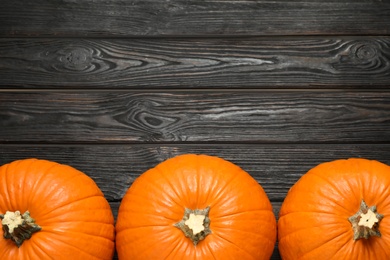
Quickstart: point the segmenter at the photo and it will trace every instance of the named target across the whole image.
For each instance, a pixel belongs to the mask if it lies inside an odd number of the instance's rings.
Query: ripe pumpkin
[[[278,228],[279,249],[282,259],[390,259],[390,167],[378,161],[352,158],[347,160],[339,160],[323,163],[310,170],[299,179],[289,191],[281,207]]]
[[[0,217],[3,230],[3,236],[0,240],[0,259],[6,260],[55,259],[73,260],[102,259],[112,259],[114,252],[114,220],[111,209],[102,192],[91,178],[72,167],[45,160],[31,159],[25,159],[12,162],[0,167]]]
[[[220,158],[206,155],[185,154],[167,160],[139,176],[125,194],[119,209],[116,227],[116,246],[119,259],[255,259],[269,259],[272,254],[276,240],[276,222],[269,199],[260,185],[246,172],[234,164]]]

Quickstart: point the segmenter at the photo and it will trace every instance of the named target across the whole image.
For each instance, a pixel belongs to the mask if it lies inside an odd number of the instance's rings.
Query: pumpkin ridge
[[[168,216],[164,216],[160,214],[154,213],[142,213],[142,216],[146,217],[151,216],[155,217],[157,216],[169,221],[175,222],[179,221],[177,219],[166,217]],[[125,210],[122,212],[132,212],[129,210]]]
[[[349,243],[351,243],[350,239],[344,239],[346,240],[344,244],[340,245],[338,245],[339,248],[338,249],[334,254],[335,257],[341,250],[343,250],[344,247]]]
[[[324,211],[292,211],[294,212],[289,212],[285,213],[280,217],[282,218],[284,217],[292,214],[307,213],[320,214],[329,215],[345,220],[345,218],[340,216],[333,213],[328,212]]]
[[[38,255],[44,255],[48,256],[45,258],[41,258],[44,259],[52,259],[52,258],[49,254],[41,245],[41,243],[37,242],[35,241],[37,240],[29,240],[30,242],[31,243],[35,245],[29,248],[32,248],[30,249],[35,251],[35,256],[39,254],[37,253],[36,253],[38,250],[39,249],[39,252],[42,252]]]
[[[206,244],[208,249],[209,254],[213,257],[214,260],[217,260],[216,256],[214,255],[213,251],[210,246],[210,244]]]
[[[172,235],[172,232],[164,227],[162,228],[159,227],[158,230],[153,229],[153,231],[158,233],[159,237],[157,241],[156,238],[152,238],[152,243],[154,242],[159,243],[162,239],[174,237],[175,238],[171,241],[178,241],[178,243],[174,245],[173,246],[171,242],[167,247],[171,247],[176,251],[181,249],[175,247],[179,246],[183,244],[185,245],[189,245],[194,246],[188,242],[186,238],[184,237],[178,231],[177,233]],[[133,237],[132,243],[142,243],[142,248],[137,248],[138,252],[137,257],[139,257],[135,259],[147,259],[146,257],[142,258],[141,256],[148,253],[149,250],[150,252],[150,247],[146,248],[144,245],[145,239],[147,242],[151,242],[150,241],[147,237],[143,236],[136,236],[138,237]],[[134,229],[127,229],[121,231],[117,233],[117,237],[125,237],[134,233]],[[128,246],[124,244],[119,245],[118,243],[117,246],[124,247]],[[144,228],[145,229],[149,229],[152,227],[146,227],[148,228]],[[161,254],[159,254],[159,257],[162,258]],[[143,230],[139,231],[143,233]],[[140,227],[139,229],[140,229],[144,227]],[[173,226],[174,229],[171,230],[176,230]]]
[[[33,190],[33,196],[29,196],[29,203],[35,199],[35,196],[42,196],[41,194],[49,195],[46,197],[50,197],[51,194],[48,194],[46,190],[47,186],[43,185],[40,181],[45,179],[46,178],[48,173],[54,168],[62,165],[58,163],[54,162],[50,162],[50,163],[50,167],[46,168],[47,169],[37,171],[37,170],[32,169],[30,168],[36,167],[40,167],[39,165],[43,163],[49,162],[49,161],[44,160],[32,159],[27,159],[27,161],[31,161],[31,162],[27,169],[25,169],[25,173],[23,175],[24,177],[29,174],[34,174],[34,177],[39,176],[39,180],[38,178],[35,182],[34,180],[34,185],[31,190]],[[18,168],[18,164],[12,166],[17,169]],[[20,163],[24,163],[22,160]],[[75,175],[71,176],[73,178],[74,176]],[[62,175],[64,174],[59,173]]]
[[[74,203],[78,202],[82,202],[82,201],[90,198],[97,197],[99,198],[102,197],[102,196],[94,194],[90,195],[89,195],[85,197],[81,197],[71,201],[67,200],[66,203],[59,205],[57,207],[49,209],[51,213],[51,211],[59,210],[63,207],[71,205]],[[43,214],[47,214],[46,212],[44,213],[40,213]]]
[[[104,198],[100,196],[92,196],[80,201],[81,200],[74,201],[73,203],[69,203],[58,208],[54,209],[42,216],[41,215],[39,220],[42,225],[47,225],[47,223],[52,223],[58,222],[58,218],[59,216],[62,222],[67,219],[74,220],[86,219],[86,218],[90,219],[89,215],[83,218],[78,217],[79,214],[83,214],[93,210],[94,214],[104,214],[101,216],[105,216],[105,212],[112,210],[109,205],[104,205]],[[93,220],[99,219],[99,221],[106,220],[101,223],[112,223],[110,218],[106,217],[98,217]],[[94,205],[92,209],[92,207],[89,208],[82,205],[88,203],[85,205]]]
[[[348,166],[352,163],[355,163],[354,167],[356,167],[364,169],[370,172],[370,174],[376,171],[371,169],[373,165],[371,164],[378,163],[377,161],[364,159],[348,158],[350,159],[342,159],[331,162],[323,163],[326,165],[330,165],[334,163],[335,163],[339,164],[337,166],[343,170],[340,171],[346,171],[342,168]],[[360,205],[360,201],[365,198],[363,198],[363,193],[362,195],[364,185],[362,183],[362,179],[358,176],[362,173],[359,171],[355,171],[357,172],[352,172],[351,174],[358,183],[357,187],[359,191],[359,197],[354,196],[358,202],[358,205]],[[315,168],[312,169],[312,170],[307,173],[309,173],[317,176],[321,178],[332,185],[332,183],[323,176],[316,174]],[[353,187],[352,188],[351,184],[347,178],[345,181],[346,185],[347,184],[350,191],[350,194],[357,195],[353,191],[357,189]],[[335,187],[339,195],[340,194],[346,193],[340,191],[336,185],[332,186]],[[370,166],[370,168],[366,165],[360,166],[356,166],[356,164],[365,164],[368,162]],[[348,210],[347,214],[352,214]],[[371,179],[368,180],[371,182]],[[345,209],[344,207],[341,208]]]
[[[341,196],[343,193],[344,192],[340,192],[336,185],[335,185],[331,182],[322,176],[317,174],[313,172],[312,171],[311,176],[315,176],[319,178],[332,187],[337,193],[337,194]],[[333,199],[333,197],[331,196],[327,196],[327,199],[331,201],[337,206],[339,207],[338,210],[342,209],[343,210],[344,210],[346,214],[347,214],[351,213],[345,208],[345,206],[339,204],[339,201],[337,199]],[[351,191],[353,191],[352,188]],[[348,184],[349,186],[349,183]]]
[[[68,234],[72,234],[73,235],[68,237],[76,237],[81,234],[83,236],[88,237],[92,237],[96,239],[90,239],[89,243],[91,243],[91,241],[96,241],[101,240],[109,242],[113,242],[112,241],[109,237],[101,236],[100,234],[96,233],[97,234],[88,233],[84,231],[82,232],[71,230],[62,229],[60,230],[56,229],[58,230],[51,230],[47,231],[47,230],[44,231],[55,235],[59,235],[61,237],[65,232],[68,236]],[[61,241],[64,241],[60,239],[58,239]],[[99,244],[101,243],[97,243],[95,244]],[[108,223],[107,226],[109,226]]]
[[[27,160],[19,160],[17,164],[13,168],[16,173],[19,166],[20,167],[21,164],[23,164],[23,167],[27,170],[25,170],[27,173],[31,171],[32,165],[38,160],[34,159],[31,159]],[[34,189],[23,189],[23,193],[21,194],[20,198],[24,201],[27,195],[27,201],[28,203],[31,197],[31,191],[34,191]],[[23,184],[22,188],[26,187],[25,186],[26,180],[26,176],[29,174],[24,173],[18,181]],[[11,172],[13,173],[9,175],[14,175],[12,176],[13,181],[15,179],[14,172]],[[13,208],[12,211],[19,210],[21,210],[18,208]],[[30,194],[25,194],[27,193],[26,190],[29,191]],[[22,211],[25,210],[30,210],[28,209],[21,209]],[[14,200],[12,201],[15,201],[15,198],[13,198]],[[17,196],[20,194],[16,194]],[[23,180],[19,180],[22,179],[23,177]],[[33,194],[35,193],[33,192],[32,192]],[[35,182],[34,185],[35,187]],[[29,205],[31,204],[26,204]],[[23,213],[25,212],[20,212]]]
[[[148,195],[142,189],[138,189],[136,190],[132,190],[131,195],[132,197],[136,197],[137,199],[137,201],[142,200],[146,200],[150,199]],[[172,196],[169,196],[169,194],[164,193],[170,200],[174,202],[175,206],[176,207],[181,209],[183,206],[174,200]],[[121,206],[120,208],[121,210],[121,212],[132,212],[131,208],[125,208]],[[169,220],[177,221],[177,219],[172,219],[166,216],[168,214],[163,214],[159,215]],[[151,187],[156,187],[157,189],[161,188],[156,184],[148,182],[148,185],[149,183]],[[166,209],[167,210],[173,212],[171,208],[169,208],[165,203],[163,204],[162,204]],[[147,214],[151,215],[155,215],[158,214],[154,211]],[[125,200],[126,197],[122,200],[121,205]],[[177,215],[182,215],[182,213],[177,213]]]
[[[197,156],[196,159],[195,163],[196,175],[196,185],[197,183],[196,192],[196,204],[195,208],[201,208],[201,206],[199,206],[200,199],[200,195],[201,187],[200,188],[201,183],[200,179],[201,175],[200,171],[201,165],[200,159],[201,160],[199,156]],[[206,193],[209,194],[209,192]]]
[[[230,175],[232,175],[232,178],[226,182],[226,183],[223,187],[219,189],[222,193],[226,188],[237,176],[238,171],[242,171],[242,169],[238,167],[229,161],[222,160],[219,158],[213,157],[206,155],[202,155],[197,157],[197,169],[199,173],[202,165],[201,162],[203,158],[201,157],[206,157],[209,159],[216,160],[214,161],[218,163],[216,165],[210,166],[210,169],[214,170],[223,168],[223,166],[227,163],[236,168],[234,172],[230,169],[229,170]],[[215,186],[212,186],[212,189],[208,190],[207,195],[205,199],[205,201],[210,208],[219,207],[215,205],[218,204],[219,199],[218,198],[218,193],[216,193],[216,197],[210,201],[210,196],[215,190]],[[221,175],[215,175],[214,178],[213,184],[214,184],[218,183],[220,176]],[[198,188],[197,200],[198,202],[200,198],[199,194],[200,188],[199,190]],[[201,174],[198,174],[198,185],[200,182],[199,177],[200,179]],[[224,176],[228,173],[223,172]]]
[[[39,179],[36,179],[33,186],[31,188],[32,191],[35,191],[32,193],[32,197],[30,194],[28,201],[28,205],[32,205],[33,201],[35,200],[35,196],[37,196],[38,192],[36,192],[37,190],[37,185],[39,185],[41,181],[45,176],[47,172],[48,172],[58,164],[56,163],[54,163],[43,172],[45,173],[39,174]],[[34,160],[27,169],[26,171],[31,171],[30,169],[34,163],[38,162],[38,160]],[[26,176],[26,174],[23,175]]]
[[[15,183],[15,172],[17,173],[20,166],[26,171],[22,174],[23,178],[22,185],[25,186],[25,180],[27,175],[34,170],[31,170],[34,166],[42,161],[47,162],[44,160],[39,160],[34,158],[30,159],[20,160],[3,165],[2,168],[4,167],[4,175],[0,171],[0,176],[2,175],[7,178],[4,184],[9,183],[13,184],[8,186],[12,187]],[[34,186],[29,191],[35,191],[28,195],[28,200],[25,205],[30,205],[31,201],[33,201],[33,197],[37,194],[36,192],[36,188],[38,181],[34,181]],[[10,195],[13,193],[9,191],[7,184],[3,187],[4,193],[3,195],[6,195],[6,201],[8,202],[15,201],[15,198],[11,198]],[[14,205],[8,203],[8,206],[5,206],[5,210],[9,209],[18,210],[18,207],[14,207]],[[43,179],[45,174],[39,173],[40,177],[39,180]],[[53,162],[49,168],[55,167],[57,163]],[[39,174],[34,174],[37,175]],[[24,196],[23,199],[24,201]],[[24,209],[27,210],[29,209]]]
[[[252,195],[253,194],[248,194],[247,190],[250,190],[253,190],[254,194],[254,198],[256,198],[259,194],[261,197],[260,193],[265,193],[264,190],[259,189],[259,185],[260,184],[255,181],[250,183],[246,182],[246,184],[250,184],[252,185],[246,188],[248,189],[244,190],[237,188],[238,187],[243,184],[239,182],[237,182],[233,179],[229,185],[234,186],[234,189],[230,189],[229,191],[220,191],[223,192],[228,193],[232,196],[226,196],[222,198],[219,198],[217,202],[215,203],[214,208],[218,208],[222,206],[223,209],[225,204],[229,205],[233,203],[237,203],[241,206],[233,211],[238,212],[250,211],[254,209],[264,209],[269,208],[271,211],[273,206],[269,207],[270,205],[271,204],[263,205],[258,204],[254,205],[244,205],[246,204],[242,199]],[[243,178],[243,176],[240,177]]]
[[[1,170],[2,168],[4,173],[3,175],[1,171],[0,173],[0,177],[2,177],[6,179],[5,181],[0,181],[0,182],[3,186],[0,190],[4,190],[4,192],[2,195],[5,197],[4,202],[4,209],[5,212],[7,208],[13,208],[13,206],[14,205],[10,204],[13,200],[10,198],[10,194],[12,194],[8,191],[8,187],[7,183],[10,183],[9,180],[8,168],[10,167],[10,164],[6,164],[6,165],[1,166]],[[6,205],[7,204],[9,205]]]
[[[116,232],[116,234],[117,236],[125,232],[125,234],[128,232],[133,232],[137,230],[147,230],[151,228],[158,228],[158,230],[154,230],[155,233],[162,232],[163,232],[169,229],[174,228],[176,228],[172,225],[173,226],[161,225],[142,225],[144,226],[140,226],[123,229]],[[144,239],[141,237],[137,238],[140,239]],[[133,240],[131,241],[136,241],[133,237]]]
[[[242,229],[239,229],[229,228],[229,226],[219,225],[215,223],[217,221],[214,221],[213,229],[220,230],[226,230],[230,229],[229,230],[239,231]],[[259,225],[264,224],[264,223],[269,224],[269,220],[267,221],[259,221],[258,219]],[[251,233],[250,231],[249,233]]]
[[[166,228],[170,228],[171,226],[172,225],[168,225],[154,224],[156,225],[148,224],[142,224],[142,226],[138,226],[128,227],[126,230],[132,230],[146,228],[157,227]],[[118,233],[124,231],[125,231],[125,230],[122,230],[118,231]],[[172,226],[173,228],[173,225]]]
[[[221,235],[217,233],[213,233],[213,235],[227,242],[236,248],[243,252],[247,255],[249,255],[251,259],[255,258],[248,252],[242,248],[238,246],[234,243],[226,238],[222,237]]]
[[[193,245],[192,243],[188,243],[188,239],[187,238],[180,235],[181,239],[175,239],[176,244],[172,246],[172,250],[169,253],[165,259],[178,259],[179,257],[177,256],[178,250],[179,252],[183,245],[184,244],[186,244],[188,249],[190,245],[191,246],[193,247]],[[169,257],[173,254],[175,254],[175,256]],[[185,251],[189,251],[189,250],[185,250]],[[179,255],[180,257],[180,254]]]
[[[201,162],[200,164],[201,157],[199,156],[194,156],[194,160],[189,163],[194,167],[195,174],[192,175],[194,175],[196,179],[196,196],[195,194],[193,195],[197,197],[193,200],[198,204],[199,203],[200,193],[201,190],[199,186],[200,184],[200,176],[201,178],[200,170]],[[170,179],[167,176],[167,170],[163,170],[161,169],[161,165],[157,165],[154,169],[158,169],[158,171],[164,179],[166,183],[167,183],[178,199],[182,198],[184,194],[187,194],[184,192],[176,189],[174,184],[172,184]],[[190,207],[188,203],[190,202],[188,202],[183,204],[183,202],[179,203],[174,200],[173,200],[178,206],[184,210],[183,206],[186,207],[184,206]],[[193,208],[198,208],[199,205],[197,205]],[[168,169],[172,170],[172,166]],[[178,169],[173,167],[173,169],[177,170]],[[170,198],[173,199],[172,195]]]
[[[66,244],[65,245],[75,249],[81,253],[81,252],[93,258],[94,259],[90,259],[92,260],[96,259],[97,260],[101,260],[103,259],[97,256],[92,255],[90,252],[86,252],[85,249],[86,248],[80,247],[82,248],[73,245],[64,241],[60,240],[56,239],[58,240],[54,240],[57,242],[62,244]],[[86,259],[85,256],[81,259]],[[77,257],[82,257],[78,255]],[[90,260],[89,258],[88,260]]]
[[[360,201],[363,199],[362,196],[358,197],[356,197],[354,193],[351,194],[355,196],[354,197],[358,203],[356,204],[359,205],[360,205]],[[350,182],[347,180],[346,183],[347,184],[349,189],[351,190],[349,191],[353,191],[354,189]],[[350,214],[353,212],[348,212],[348,214]],[[359,185],[361,184],[359,181]],[[359,187],[361,187],[360,185]]]
[[[385,187],[385,189],[377,192],[379,195],[376,199],[375,203],[377,206],[382,205],[390,204],[390,200],[388,194],[390,194],[390,181],[387,181],[386,185],[384,185]],[[370,170],[369,168],[370,173],[375,172],[376,172],[375,165],[375,161],[371,160],[370,163]],[[381,162],[381,167],[383,167],[388,168],[389,166],[382,163]],[[384,171],[387,170],[382,168],[380,172]],[[388,200],[387,202],[386,204],[386,200]],[[382,182],[381,182],[382,184],[384,183]],[[372,187],[371,186],[367,186],[370,187]],[[387,207],[382,207],[385,208]],[[390,255],[389,258],[390,260]],[[371,179],[370,181],[372,181]],[[371,185],[371,183],[369,184]]]
[[[373,204],[377,205],[390,204],[390,200],[388,195],[390,194],[390,183],[388,180],[385,186],[385,189],[380,191],[376,189],[375,203]],[[370,167],[368,171],[371,173],[376,172],[375,168],[375,161],[370,161]],[[367,186],[367,184],[364,186],[371,187],[376,187],[377,185],[372,186],[372,181],[373,181],[370,177],[369,179],[370,182]],[[385,203],[387,199],[388,201],[389,202]],[[360,200],[362,199],[364,198],[360,198]],[[383,184],[382,181],[381,184]]]
[[[176,198],[180,198],[179,192],[174,188],[174,186],[169,179],[165,174],[166,173],[162,170],[158,167],[158,166],[153,169],[163,177],[166,183],[168,183],[169,186],[176,196],[176,197],[174,200],[174,197],[173,196],[169,196],[172,201],[176,203],[177,206],[182,207],[182,204],[178,202],[175,200]]]
[[[87,180],[85,181],[89,183],[87,185],[90,183],[97,184],[92,182],[94,182],[92,178],[91,178],[85,174],[75,169],[73,170],[72,168],[71,173],[67,172],[66,175],[62,173],[61,175],[64,175],[64,177],[65,178],[61,179],[61,184],[65,187],[68,183],[73,184],[76,182],[78,182],[74,180],[79,178],[79,180]],[[85,188],[89,188],[89,191],[92,191],[97,193],[98,194],[103,194],[100,189],[96,189],[97,186],[96,184],[96,187],[92,186],[83,187],[85,190]],[[63,172],[67,170],[69,168],[64,165],[58,164],[59,165],[55,165],[59,168],[58,170],[59,172]]]
[[[379,246],[380,246],[383,251],[381,252],[386,252],[385,249],[387,249],[383,247],[383,243],[379,242],[378,245]],[[387,254],[386,259],[390,259],[390,255],[388,255]],[[388,246],[386,245],[385,245],[386,247]]]
[[[223,201],[221,201],[223,197],[224,189],[225,191],[227,186],[228,187],[234,180],[240,176],[240,174],[231,174],[231,178],[226,181],[223,186],[219,185],[219,192],[211,191],[209,191],[209,193],[214,192],[215,194],[214,198],[213,199],[211,203],[210,201],[210,208],[218,207],[218,204],[222,203],[223,205]],[[237,172],[241,172],[243,170],[239,168]]]
[[[141,212],[143,213],[137,213],[138,217],[140,215],[147,217],[157,217],[155,216],[162,218],[159,220],[164,221],[162,220],[172,221],[172,223],[176,222],[179,220],[172,218],[167,217],[169,216],[165,216],[161,214],[158,214],[158,212],[153,212],[147,213]],[[124,209],[121,211],[125,213],[132,212],[134,212],[130,209],[126,210]]]
[[[51,240],[62,241],[66,244],[68,244],[85,251],[88,251],[85,249],[83,249],[87,243],[89,248],[97,248],[104,251],[110,247],[109,245],[114,244],[113,239],[114,233],[107,233],[110,229],[110,225],[106,224],[105,226],[102,226],[98,229],[91,231],[91,226],[88,227],[89,230],[85,229],[81,229],[81,231],[73,229],[69,229],[69,227],[61,229],[54,229],[43,230],[43,235],[36,241],[42,241],[42,236],[44,235]],[[48,242],[48,244],[53,244],[53,242]],[[104,231],[105,235],[101,235]],[[78,241],[83,241],[79,244]],[[74,239],[77,242],[73,242]],[[94,253],[97,250],[93,250]]]
[[[12,247],[8,247],[3,250],[0,250],[0,259],[6,259],[6,258],[9,254],[9,252],[11,248]]]
[[[178,250],[175,249],[180,248],[178,245],[180,242],[179,240],[175,240],[176,244],[172,246],[172,248],[165,258],[166,259],[174,259],[174,258],[170,256]]]
[[[345,231],[341,231],[340,234],[336,235],[333,237],[333,236],[326,241],[322,241],[318,246],[309,251],[303,253],[300,257],[301,258],[319,249],[324,246],[330,242],[332,242],[335,238],[336,237],[338,237],[346,233],[343,232]]]
[[[105,225],[109,226],[111,224],[107,222],[95,221],[89,221],[85,220],[79,221],[75,220],[69,221],[65,220],[61,220],[60,223],[61,224],[79,223],[87,223],[91,224],[96,223],[96,224]],[[46,229],[44,230],[46,231],[50,231],[47,228],[53,228],[55,227],[57,223],[53,222],[52,224],[47,224],[44,226]]]
[[[262,212],[271,212],[271,210],[269,209],[255,209],[251,210],[247,210],[243,211],[235,212],[230,213],[221,215],[213,215],[213,218],[214,220],[222,218],[231,217],[236,215],[247,214],[245,213]]]
[[[88,237],[89,237],[88,244],[89,246],[94,245],[94,246],[90,248],[96,248],[96,246],[102,246],[102,241],[104,242],[104,246],[105,246],[109,244],[114,243],[110,238],[92,234],[90,234],[83,232],[78,232],[66,230],[62,230],[58,231],[46,231],[49,233],[54,237],[56,237],[56,239],[52,239],[52,241],[66,245],[78,251],[82,252],[87,255],[100,260],[104,259],[106,258],[102,258],[97,250],[88,250],[84,247],[85,243],[70,243],[65,239],[70,237],[72,237],[71,238],[79,236],[83,236],[83,238]],[[90,259],[84,257],[79,259]],[[66,233],[66,236],[63,235]],[[69,234],[73,235],[69,236]],[[102,248],[97,248],[100,249]]]
[[[253,235],[254,234],[257,236],[264,238],[270,242],[270,243],[274,244],[274,240],[264,234],[259,233],[255,232],[246,231],[244,230],[225,227],[216,227],[216,233],[221,233],[220,229],[221,230],[223,230],[222,232],[223,233],[224,233],[223,231],[228,231],[226,230],[233,231],[239,233],[249,234]]]
[[[328,224],[323,224],[314,226],[310,226],[300,229],[294,230],[294,231],[284,235],[279,241],[281,241],[287,237],[292,235],[298,232],[307,230],[308,229],[316,228],[324,226],[332,225],[336,225],[336,223],[326,223]]]

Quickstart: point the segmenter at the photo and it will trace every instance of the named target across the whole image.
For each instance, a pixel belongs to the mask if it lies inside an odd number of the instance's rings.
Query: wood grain
[[[390,84],[390,37],[293,37],[287,38],[272,37],[268,38],[223,38],[171,39],[75,39],[64,38],[60,39],[14,39],[10,38],[0,39],[0,89],[21,88],[45,89],[49,88],[84,89],[165,89],[180,88],[184,89],[205,88],[305,88],[309,89],[328,88],[388,88]]]
[[[19,159],[35,157],[71,165],[92,177],[106,196],[116,219],[122,197],[135,179],[148,169],[173,156],[188,153],[216,155],[237,164],[249,173],[263,186],[271,201],[276,216],[289,189],[306,171],[322,162],[351,157],[374,159],[390,165],[390,1],[376,0],[257,0],[130,0],[34,0],[2,0],[0,10],[0,165]],[[281,260],[276,244],[272,260]]]
[[[187,92],[174,91],[170,92],[98,92],[62,93],[58,92],[4,93],[0,94],[0,143],[89,143],[93,142],[108,143],[119,143],[204,142],[295,143],[315,143],[390,142],[390,92],[342,92],[338,91],[320,92],[292,91],[288,92],[248,91],[215,91]]]
[[[128,188],[139,175],[163,161],[176,155],[188,153],[207,154],[221,157],[238,165],[254,177],[263,187],[272,202],[282,202],[289,188],[306,172],[311,168],[322,162],[352,157],[374,159],[390,164],[389,154],[390,150],[390,144],[324,144],[320,145],[314,144],[212,144],[150,145],[143,144],[137,145],[126,145],[122,144],[114,145],[60,145],[56,144],[50,145],[33,145],[25,144],[21,145],[0,145],[0,165],[19,159],[32,157],[50,160],[70,165],[84,172],[93,178],[104,193],[109,202],[119,202]]]
[[[0,12],[0,36],[72,36],[85,37],[96,36],[100,37],[117,36],[152,36],[237,35],[341,35],[388,35],[390,31],[390,3],[386,1],[321,1],[317,0],[305,1],[246,1],[206,0],[202,1],[192,0],[172,0],[168,1],[150,0],[135,0],[129,1],[119,0],[86,0],[82,1],[68,0],[57,1],[41,0],[30,1],[26,0],[3,0]]]

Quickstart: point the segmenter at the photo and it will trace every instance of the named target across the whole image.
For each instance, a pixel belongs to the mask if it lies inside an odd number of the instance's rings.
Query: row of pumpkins
[[[337,160],[320,164],[304,174],[288,193],[282,205],[277,223],[267,195],[257,181],[237,165],[217,157],[203,155],[185,154],[167,160],[139,176],[128,190],[121,203],[115,225],[111,209],[102,192],[91,178],[72,167],[45,160],[30,159],[18,160],[0,167],[0,216],[4,239],[0,239],[0,260],[57,259],[113,259],[115,247],[120,259],[269,259],[274,251],[276,239],[282,259],[390,259],[390,191],[390,167],[377,161],[362,159]]]

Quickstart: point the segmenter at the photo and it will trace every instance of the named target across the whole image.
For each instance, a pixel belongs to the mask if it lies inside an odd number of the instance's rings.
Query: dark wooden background
[[[319,163],[341,158],[362,157],[390,163],[390,1],[381,0],[242,1],[234,0],[57,0],[2,0],[0,13],[0,165],[22,158],[35,157],[72,165],[92,177],[103,191],[116,215],[122,197],[135,178],[149,168],[175,155],[186,153],[202,153],[219,156],[235,163],[251,174],[264,188],[273,204],[276,216],[287,191],[300,176]],[[281,259],[276,248],[272,259]]]

